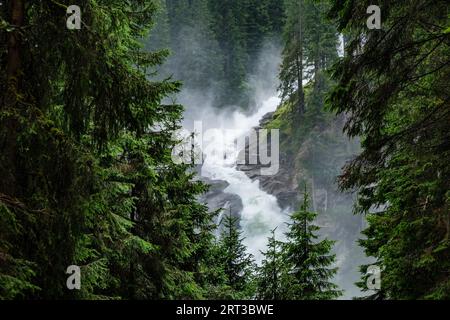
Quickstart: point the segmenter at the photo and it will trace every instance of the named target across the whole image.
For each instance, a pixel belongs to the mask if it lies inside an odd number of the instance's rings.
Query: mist
[[[203,150],[203,161],[199,171],[200,175],[210,181],[225,181],[228,185],[224,192],[236,195],[241,199],[243,208],[240,213],[240,225],[248,252],[253,255],[257,263],[261,262],[271,231],[275,229],[278,240],[283,240],[289,216],[297,206],[281,207],[277,197],[261,187],[259,177],[252,179],[235,165],[241,150],[236,150],[236,140],[253,128],[258,127],[260,121],[265,115],[275,112],[281,103],[278,90],[279,82],[278,76],[281,62],[281,47],[279,39],[273,38],[266,39],[251,65],[246,76],[245,99],[242,104],[226,104],[228,91],[223,71],[218,65],[221,58],[220,43],[199,27],[189,25],[180,28],[175,45],[165,67],[159,70],[161,79],[169,77],[184,82],[181,92],[171,98],[185,107],[182,127],[192,133],[195,122],[201,122],[203,132],[214,129],[221,133],[216,137],[209,137],[208,144],[219,145],[232,156],[224,160],[222,154]],[[336,266],[339,270],[334,280],[344,292],[343,300],[362,295],[354,283],[360,279],[359,266],[368,261],[357,242],[360,232],[365,226],[365,218],[352,215],[354,197],[347,195],[339,196],[324,207],[317,206],[318,217],[316,223],[321,227],[320,236],[335,241]],[[327,187],[337,194],[336,176],[331,176],[327,180],[332,181]],[[335,166],[338,173],[345,162],[335,159],[330,159]],[[227,203],[217,221],[218,224],[231,205]],[[313,203],[320,203],[321,193],[313,194]],[[358,141],[349,141],[350,148],[357,148]],[[282,168],[291,172],[296,168]],[[332,155],[335,150],[324,150]],[[341,131],[341,139],[346,139]],[[299,192],[294,186],[292,191]]]

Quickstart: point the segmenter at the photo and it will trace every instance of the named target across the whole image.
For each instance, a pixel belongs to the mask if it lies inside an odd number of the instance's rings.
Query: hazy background
[[[145,42],[150,50],[169,48],[171,52],[166,64],[159,70],[159,78],[171,78],[183,82],[183,90],[172,99],[185,106],[183,126],[191,131],[194,121],[202,121],[204,131],[211,128],[247,130],[258,125],[259,121],[266,113],[275,111],[280,102],[277,90],[279,83],[278,76],[281,59],[281,36],[270,34],[261,40],[257,52],[253,49],[251,55],[246,55],[247,65],[244,69],[241,62],[236,61],[236,73],[230,72],[228,60],[233,58],[228,55],[227,44],[221,43],[208,24],[208,18],[202,20],[198,15],[208,10],[203,1],[194,1],[192,7],[186,6],[183,12],[176,12],[166,6],[170,1],[162,3],[153,35]],[[336,119],[327,124],[323,129],[324,133],[334,136],[340,142],[329,146],[315,146],[314,136],[310,137],[300,149],[288,152],[300,155],[308,150],[325,155],[322,160],[327,163],[327,173],[322,169],[320,161],[307,170],[321,172],[321,186],[317,187],[317,193],[313,193],[315,208],[319,214],[316,222],[321,228],[321,236],[337,241],[334,248],[339,269],[335,281],[345,292],[344,299],[360,295],[360,290],[353,284],[361,278],[357,268],[368,260],[356,242],[365,226],[364,217],[352,215],[352,209],[354,197],[348,194],[340,194],[335,181],[342,167],[358,148],[358,141],[349,141],[340,130],[342,119]],[[226,181],[230,184],[225,191],[239,196],[242,200],[241,225],[248,250],[259,262],[261,258],[261,250],[265,251],[265,245],[271,230],[278,226],[277,234],[282,240],[285,223],[295,207],[281,208],[276,197],[261,189],[259,180],[251,179],[232,165],[218,164],[213,155],[207,153],[203,173],[207,178]],[[304,169],[293,166],[284,169],[284,174],[298,176]],[[242,85],[236,90],[230,75],[234,77],[237,73],[242,76]],[[179,17],[175,22],[171,22],[168,16]],[[299,192],[297,188],[293,187],[292,192]],[[292,147],[284,145],[286,149]]]

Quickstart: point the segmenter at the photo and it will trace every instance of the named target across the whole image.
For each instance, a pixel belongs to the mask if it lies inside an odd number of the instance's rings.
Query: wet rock
[[[260,188],[264,191],[276,197],[279,205],[282,209],[295,208],[299,200],[298,198],[299,193],[297,189],[299,187],[295,184],[297,172],[295,172],[294,159],[283,152],[280,153],[279,163],[280,167],[277,173],[273,175],[261,175],[261,169],[265,167],[269,167],[269,165],[264,166],[259,163],[255,164],[249,164],[250,155],[255,153],[258,154],[258,148],[257,141],[252,141],[252,143],[247,143],[244,150],[241,151],[239,157],[242,159],[246,159],[246,164],[240,165],[237,166],[237,170],[245,172],[245,173],[250,179],[259,181]],[[266,114],[261,120],[259,126],[254,128],[257,132],[272,120],[274,113],[272,112]],[[271,139],[268,139],[268,151],[271,147]]]
[[[232,216],[240,219],[243,208],[243,204],[241,199],[238,195],[230,193],[225,192],[225,190],[229,185],[228,181],[218,180],[213,180],[206,177],[200,177],[199,179],[206,184],[208,184],[210,187],[209,191],[204,194],[200,197],[200,201],[208,206],[209,211],[215,211],[221,209],[223,209],[231,213]]]

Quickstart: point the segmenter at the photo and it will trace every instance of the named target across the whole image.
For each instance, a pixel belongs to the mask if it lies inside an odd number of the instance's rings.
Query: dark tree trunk
[[[9,9],[10,15],[10,24],[14,27],[13,31],[8,34],[7,44],[6,79],[7,87],[3,99],[3,105],[0,107],[5,110],[7,109],[18,112],[18,99],[20,92],[20,86],[22,74],[21,67],[21,46],[22,42],[21,31],[24,21],[24,0],[11,0]],[[2,177],[0,184],[0,191],[15,197],[16,189],[16,165],[17,139],[18,123],[17,119],[14,115],[5,120],[6,135],[4,143],[0,147],[0,152],[4,154],[3,163],[0,168],[0,172]]]
[[[299,23],[298,38],[299,36],[298,43],[298,48],[296,64],[297,70],[298,94],[298,108],[299,114],[303,114],[305,110],[305,101],[303,85],[303,41],[304,43],[303,34],[303,22],[302,15],[303,5],[302,1],[299,1],[300,10],[299,11]]]

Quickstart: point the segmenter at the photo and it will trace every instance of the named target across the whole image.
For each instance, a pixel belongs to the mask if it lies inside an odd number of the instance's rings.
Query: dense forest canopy
[[[314,185],[332,184],[339,174],[340,189],[357,193],[356,213],[367,216],[368,226],[360,237],[362,246],[382,272],[382,289],[366,293],[368,299],[450,299],[450,29],[448,0],[377,1],[327,0],[80,0],[81,30],[67,28],[69,0],[3,0],[0,4],[0,299],[254,299],[325,300],[340,298],[342,292],[333,281],[337,270],[332,240],[320,238]],[[267,128],[280,128],[286,154],[300,154],[295,160],[304,172],[299,182],[302,200],[291,215],[284,236],[274,229],[260,266],[246,250],[238,220],[229,215],[217,222],[217,214],[198,199],[209,187],[198,180],[193,166],[172,162],[172,151],[179,141],[173,133],[180,128],[185,108],[175,101],[181,89],[214,94],[214,107],[225,109],[237,106],[248,110],[252,100],[249,76],[256,72],[258,58],[267,42],[282,49],[278,78],[281,102]],[[338,173],[332,165],[349,155],[341,151],[349,145],[337,135],[342,132],[361,141],[361,151]],[[82,270],[82,284],[79,290],[68,290],[66,268],[76,265]],[[376,3],[381,9],[381,30],[367,28],[367,8]],[[365,291],[368,265],[362,266],[360,287]],[[338,48],[342,43],[346,50],[341,58]],[[218,222],[222,224],[221,233],[216,232]]]
[[[450,295],[450,244],[449,240],[450,230],[450,165],[450,45],[448,1],[431,1],[415,0],[406,4],[399,2],[383,2],[383,29],[377,32],[368,32],[364,25],[368,1],[361,1],[350,7],[350,1],[337,1],[330,12],[331,17],[339,18],[339,28],[347,37],[346,56],[334,67],[334,77],[339,84],[332,90],[329,101],[333,110],[349,115],[345,130],[350,136],[362,136],[363,152],[345,167],[340,180],[343,188],[358,190],[359,198],[357,212],[368,213],[370,226],[364,233],[367,237],[362,243],[369,255],[375,256],[383,269],[384,287],[378,295],[382,298],[405,299],[448,299]]]
[[[214,90],[216,94],[213,102],[218,106],[240,105],[245,106],[250,98],[250,89],[247,82],[248,76],[257,67],[256,62],[261,50],[267,41],[279,43],[279,35],[283,30],[284,8],[283,1],[277,0],[238,0],[224,1],[202,0],[172,0],[168,1],[157,1],[160,10],[155,19],[156,26],[147,42],[147,47],[154,50],[169,47],[172,53],[167,62],[162,68],[161,73],[172,75],[177,79],[183,80],[184,88],[202,91]]]

